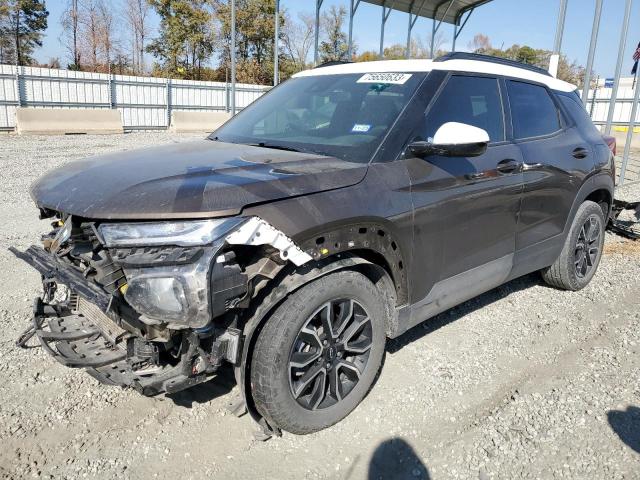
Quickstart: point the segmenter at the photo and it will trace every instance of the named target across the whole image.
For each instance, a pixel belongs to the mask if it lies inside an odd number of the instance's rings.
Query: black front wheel
[[[348,415],[362,400],[371,386],[381,365],[385,343],[385,307],[379,289],[362,274],[350,271],[341,271],[320,278],[290,295],[269,318],[259,336],[253,354],[251,369],[252,392],[258,410],[273,425],[290,432],[300,434],[315,432],[336,423]]]

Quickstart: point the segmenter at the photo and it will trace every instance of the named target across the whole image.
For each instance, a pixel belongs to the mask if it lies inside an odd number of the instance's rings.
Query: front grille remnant
[[[95,305],[81,297],[78,297],[77,308],[74,313],[80,314],[101,330],[104,336],[108,338],[114,345],[118,339],[127,334],[127,332],[113,321],[109,316],[102,311]]]

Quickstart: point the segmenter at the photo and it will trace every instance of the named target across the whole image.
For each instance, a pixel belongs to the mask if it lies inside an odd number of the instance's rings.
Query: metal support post
[[[638,85],[637,80],[640,73],[640,69],[637,70],[635,77],[636,81],[634,98],[629,125],[627,133],[622,163],[619,180],[619,185],[623,185],[631,147],[635,127],[638,108],[638,104],[640,99],[640,85]]]
[[[456,46],[456,42],[458,35],[457,31],[458,27],[457,23],[454,23],[453,28],[453,33],[452,46],[451,51],[454,52],[455,52]]]
[[[316,0],[315,24],[315,32],[314,61],[314,65],[317,65],[319,56],[318,54],[319,42],[320,18],[320,11],[323,1],[324,0]]]
[[[467,23],[473,12],[475,8],[471,8],[467,13],[466,17],[458,27],[460,20],[464,14],[464,11],[454,23],[454,33],[452,45],[452,52],[455,52],[457,38],[459,37]]]
[[[437,12],[441,4],[437,6],[434,12],[433,19],[431,40],[430,51],[430,58],[433,59],[435,52],[435,38],[436,34],[449,11],[455,0],[451,0],[448,5],[447,8],[439,21],[437,21]]]
[[[554,44],[553,53],[555,54],[559,54],[561,49],[566,17],[567,8],[567,4],[568,0],[560,0],[560,5],[557,22]]]
[[[567,0],[560,0],[560,5],[557,22],[553,51],[553,52],[550,58],[548,71],[553,77],[557,77],[560,54],[565,24],[567,7]]]
[[[348,45],[348,60],[352,62],[353,50],[353,19],[361,0],[350,0],[350,9],[349,22]]]
[[[273,84],[274,86],[278,85],[279,81],[279,55],[278,57],[279,49],[279,14],[280,0],[275,0],[275,18],[274,41],[274,75]]]
[[[386,6],[387,1],[383,0],[382,4],[382,8],[381,29],[380,42],[379,57],[382,59],[384,55],[384,43],[385,25],[393,7],[393,1],[390,7]]]
[[[618,55],[614,79],[614,83],[612,89],[605,128],[605,134],[610,136],[613,119],[622,67],[625,52],[632,6],[632,0],[626,0],[623,24],[618,51]]]
[[[231,71],[231,111],[233,117],[236,113],[236,11],[235,0],[231,0],[231,45],[230,49]]]
[[[602,10],[602,0],[596,0],[596,5],[592,29],[588,56],[583,89],[582,99],[585,106],[588,104],[588,99],[590,88],[591,74],[593,67],[594,60],[597,43],[600,22]],[[595,95],[595,89],[594,91],[594,97]]]
[[[408,20],[407,41],[405,55],[406,58],[409,58],[411,54],[411,38],[412,30],[416,22],[419,17],[419,13],[413,14],[413,9],[415,4],[415,0],[412,0],[409,8],[408,15]],[[420,12],[426,0],[422,0],[422,2],[418,10]]]

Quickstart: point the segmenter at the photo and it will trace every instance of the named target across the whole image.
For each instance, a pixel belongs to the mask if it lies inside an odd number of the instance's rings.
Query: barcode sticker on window
[[[403,85],[410,77],[411,79],[412,74],[402,73],[369,73],[365,74],[357,80],[357,83],[375,83],[396,84]]]

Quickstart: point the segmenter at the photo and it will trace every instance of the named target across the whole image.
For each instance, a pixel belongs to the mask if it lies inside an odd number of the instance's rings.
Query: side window
[[[507,88],[511,110],[514,136],[519,139],[534,137],[551,134],[559,130],[560,126],[558,111],[548,92],[544,87],[517,81],[507,81]]]
[[[452,76],[447,83],[429,112],[426,119],[426,138],[433,137],[439,127],[448,122],[456,122],[463,123],[484,129],[488,133],[491,142],[499,142],[505,139],[502,105],[497,79],[484,77],[460,76]]]
[[[584,132],[599,134],[599,132],[592,122],[581,101],[577,100],[572,96],[558,95],[557,97],[560,99],[562,104],[566,109],[580,130]]]

